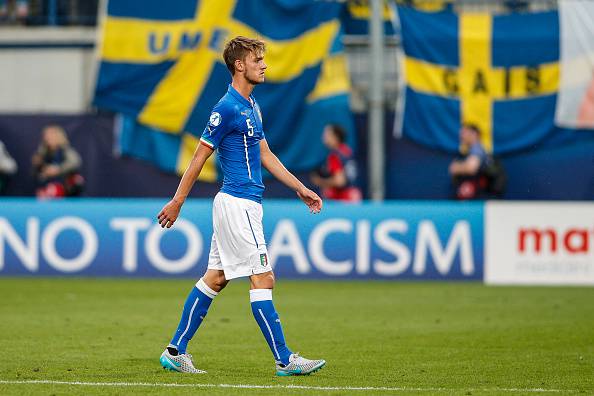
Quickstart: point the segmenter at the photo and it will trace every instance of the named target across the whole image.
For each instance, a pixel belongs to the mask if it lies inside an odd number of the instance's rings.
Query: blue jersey
[[[260,203],[264,189],[261,172],[260,141],[265,138],[262,123],[262,117],[260,109],[254,98],[250,95],[251,102],[246,99],[229,84],[228,91],[214,107],[207,125],[200,139],[201,143],[217,151],[224,176],[221,191],[236,197],[249,199]]]

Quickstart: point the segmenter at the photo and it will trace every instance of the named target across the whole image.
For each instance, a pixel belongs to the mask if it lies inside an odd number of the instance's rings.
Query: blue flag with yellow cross
[[[369,22],[371,15],[371,6],[369,0],[347,0],[345,6],[342,11],[341,21],[342,23],[344,34],[356,36],[365,36],[369,34]],[[395,16],[395,8],[392,3],[384,2],[382,9],[382,16],[384,23],[384,34],[387,36],[394,36],[396,33],[394,22]]]
[[[556,131],[554,124],[555,105],[559,82],[559,25],[557,12],[516,13],[501,15],[482,13],[426,12],[410,7],[398,6],[404,56],[402,64],[405,82],[405,102],[400,125],[403,134],[422,144],[450,151],[457,151],[459,144],[458,130],[462,123],[473,123],[481,129],[483,146],[488,150],[498,154],[531,148],[548,140]]]
[[[320,141],[325,123],[339,123],[352,133],[354,128],[348,102],[350,84],[344,55],[342,50],[340,16],[343,3],[308,0],[148,0],[141,2],[130,0],[110,0],[102,22],[99,46],[100,65],[94,100],[96,106],[121,113],[120,140],[122,153],[150,160],[166,170],[184,172],[213,107],[226,91],[231,78],[222,58],[224,43],[237,35],[259,38],[266,42],[267,81],[255,88],[254,94],[262,109],[264,126],[269,144],[289,169],[308,170],[322,161],[325,153]],[[206,180],[216,180],[216,167],[211,165],[203,175]],[[165,147],[168,153],[160,153]]]

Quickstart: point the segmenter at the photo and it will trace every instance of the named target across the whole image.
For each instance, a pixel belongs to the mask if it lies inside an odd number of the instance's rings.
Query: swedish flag
[[[371,14],[371,8],[368,0],[348,0],[346,3],[346,7],[343,8],[343,13],[341,17],[344,33],[348,35],[365,35],[369,34],[369,21]],[[386,2],[383,5],[382,15],[384,28],[384,34],[387,36],[394,36],[396,32],[394,24],[395,16],[395,8]]]
[[[398,7],[405,55],[403,65],[406,85],[405,104],[402,127],[404,134],[421,143],[455,152],[458,147],[458,130],[461,123],[472,123],[481,127],[484,147],[497,153],[504,153],[529,148],[544,141],[556,132],[554,124],[555,103],[559,82],[559,25],[557,11],[495,15],[482,13],[424,12],[413,7]]]
[[[122,144],[123,152],[150,158],[166,169],[184,170],[213,106],[226,91],[230,78],[221,55],[224,42],[237,35],[262,38],[267,44],[267,82],[256,88],[255,94],[263,111],[264,125],[269,143],[286,165],[296,171],[314,167],[323,158],[323,148],[317,145],[323,125],[334,121],[352,130],[352,121],[348,103],[349,80],[340,40],[340,14],[342,5],[336,2],[269,0],[145,0],[140,7],[139,2],[131,0],[113,0],[108,2],[106,15],[103,21],[100,45],[100,67],[94,102],[97,106],[114,110],[127,116],[122,131],[129,144]],[[174,153],[164,158],[150,155],[151,148],[166,140]],[[154,143],[136,144],[131,142],[143,138]]]

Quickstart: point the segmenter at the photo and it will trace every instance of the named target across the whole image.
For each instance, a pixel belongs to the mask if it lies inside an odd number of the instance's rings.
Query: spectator
[[[43,130],[42,140],[36,152],[33,156],[32,161],[35,176],[38,186],[36,193],[38,198],[56,198],[68,196],[75,196],[81,194],[84,181],[82,177],[78,172],[81,165],[81,160],[79,155],[70,145],[63,128],[57,125],[48,125]]]
[[[449,171],[455,191],[455,197],[460,200],[475,199],[500,198],[504,191],[506,178],[504,170],[500,163],[487,153],[480,141],[480,130],[475,124],[463,124],[460,130],[460,155],[452,161],[449,167]]]
[[[346,137],[345,131],[339,125],[327,125],[324,130],[322,138],[323,142],[330,151],[323,167],[311,175],[311,180],[313,184],[320,188],[322,195],[327,199],[353,202],[357,202],[361,201],[362,197],[361,191],[355,185],[357,174],[357,168],[351,148],[345,143]]]
[[[34,1],[28,0],[0,0],[0,23],[17,23],[31,25],[83,25],[92,26],[96,25],[99,0],[38,0]]]
[[[5,22],[9,22],[16,21],[21,23],[25,23],[27,18],[29,15],[29,0],[0,0],[0,21]]]
[[[17,165],[15,161],[6,149],[4,144],[0,140],[0,196],[4,193],[7,184],[11,176],[15,174],[17,170]]]

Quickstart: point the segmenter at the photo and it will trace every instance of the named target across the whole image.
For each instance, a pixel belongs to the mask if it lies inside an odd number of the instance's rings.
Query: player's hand
[[[311,213],[315,214],[320,212],[322,208],[322,200],[316,193],[305,187],[301,188],[303,189],[297,191],[298,196],[308,207]]]
[[[181,209],[182,203],[173,199],[164,206],[160,212],[157,217],[158,221],[162,228],[171,228],[171,227],[177,219],[179,215]]]

